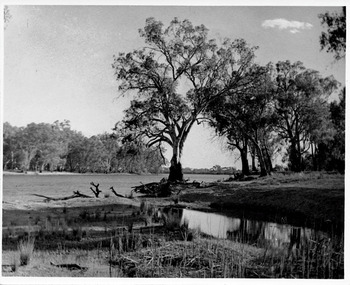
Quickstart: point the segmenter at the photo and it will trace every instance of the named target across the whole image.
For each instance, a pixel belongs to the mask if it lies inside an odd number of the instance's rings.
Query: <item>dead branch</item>
[[[95,185],[94,182],[89,183],[96,188],[95,189],[95,191],[91,186],[90,189],[94,194],[96,197],[97,199],[99,195],[102,191],[98,188],[100,184]]]
[[[112,193],[116,195],[115,196],[123,198],[128,198],[124,196],[120,194],[119,194],[115,191],[113,185],[112,187],[111,185],[110,190],[112,190]]]

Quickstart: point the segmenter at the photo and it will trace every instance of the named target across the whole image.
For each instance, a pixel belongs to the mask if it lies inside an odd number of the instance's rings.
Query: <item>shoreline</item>
[[[79,207],[83,209],[87,207],[102,207],[110,205],[123,205],[140,206],[143,201],[155,207],[174,206],[195,210],[220,213],[230,216],[250,216],[254,218],[269,221],[287,220],[290,224],[321,225],[333,225],[339,228],[344,227],[344,209],[345,205],[344,192],[344,176],[328,176],[330,177],[314,178],[301,180],[293,181],[285,181],[271,177],[247,182],[225,182],[215,183],[212,187],[198,188],[192,187],[182,190],[181,194],[165,198],[140,196],[136,196],[132,199],[123,198],[111,196],[98,198],[75,198],[70,200],[45,202],[44,200],[29,204],[25,204],[15,201],[11,203],[3,201],[2,206],[5,211],[20,210],[41,211],[51,209]],[[174,203],[177,198],[178,203]]]

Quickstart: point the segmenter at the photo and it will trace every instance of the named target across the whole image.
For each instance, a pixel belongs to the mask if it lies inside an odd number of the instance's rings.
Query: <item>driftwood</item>
[[[159,183],[157,182],[153,182],[145,184],[141,182],[141,185],[132,187],[134,192],[139,193],[146,194],[151,196],[160,197],[166,197],[171,196],[171,192],[170,183],[164,179],[162,179]]]
[[[38,194],[32,194],[32,195],[40,197],[45,198],[44,202],[54,201],[58,201],[67,200],[80,197],[81,198],[92,198],[92,197],[81,193],[78,191],[73,191],[73,195],[64,197],[57,197],[59,198],[51,197],[47,196]]]
[[[95,191],[91,186],[90,189],[94,194],[97,199],[99,195],[102,191],[99,189],[99,186],[100,184],[95,185],[94,182],[89,183],[96,188],[95,189]]]
[[[88,267],[84,267],[80,266],[77,264],[55,264],[52,262],[49,263],[53,266],[64,268],[67,268],[69,270],[80,270],[85,271],[89,268]]]
[[[172,182],[168,181],[164,178],[159,182],[153,182],[145,184],[141,182],[141,185],[132,187],[135,192],[157,197],[167,197],[171,196],[174,191],[178,196],[182,190],[191,187],[199,188],[210,187],[214,185],[203,183],[204,182],[201,183],[196,181],[190,182],[188,180],[180,181],[176,181]]]
[[[116,195],[115,196],[123,198],[128,198],[124,196],[120,194],[119,194],[115,191],[113,185],[112,187],[111,185],[110,190],[112,190],[112,193]]]

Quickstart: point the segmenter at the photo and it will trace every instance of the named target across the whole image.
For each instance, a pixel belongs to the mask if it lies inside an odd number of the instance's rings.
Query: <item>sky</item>
[[[341,11],[341,7],[313,6],[300,7],[252,6],[206,6],[90,6],[86,5],[74,6],[10,5],[9,9],[12,16],[4,31],[3,94],[3,121],[15,126],[25,126],[32,122],[52,123],[57,120],[70,120],[72,129],[80,131],[86,136],[90,136],[111,131],[116,122],[123,118],[123,112],[129,105],[130,97],[121,97],[112,67],[113,55],[134,50],[145,45],[138,33],[138,29],[144,27],[146,18],[153,17],[163,22],[166,27],[173,18],[188,19],[195,25],[204,24],[209,30],[209,37],[219,41],[225,38],[243,38],[252,46],[259,46],[255,61],[260,64],[282,60],[302,61],[306,67],[317,70],[324,76],[333,75],[343,86],[345,82],[345,61],[335,62],[332,54],[320,51],[319,36],[324,29],[318,17],[320,13]],[[209,168],[215,165],[240,167],[239,156],[225,150],[225,144],[222,139],[215,138],[214,131],[201,125],[193,127],[185,144],[182,163],[184,167]],[[171,154],[168,147],[166,155],[169,160]]]

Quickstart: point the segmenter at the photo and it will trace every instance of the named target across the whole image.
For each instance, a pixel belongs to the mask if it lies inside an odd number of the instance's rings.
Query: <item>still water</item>
[[[181,225],[187,224],[189,229],[198,230],[201,232],[214,237],[228,239],[258,245],[264,245],[268,244],[275,247],[292,246],[299,247],[303,242],[311,239],[313,240],[328,239],[330,238],[330,234],[321,231],[317,231],[309,228],[298,227],[286,224],[281,224],[270,222],[244,219],[231,217],[216,213],[210,213],[186,209],[171,209],[168,214],[178,218]]]

